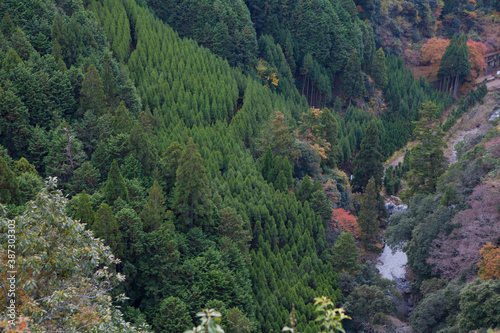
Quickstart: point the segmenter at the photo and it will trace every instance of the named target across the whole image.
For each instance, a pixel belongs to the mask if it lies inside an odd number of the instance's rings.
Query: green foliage
[[[358,55],[356,51],[347,59],[346,69],[344,69],[342,79],[342,86],[346,96],[350,100],[358,98],[362,96],[364,92],[363,78],[361,71],[361,63]]]
[[[163,196],[162,189],[157,181],[155,181],[149,191],[147,202],[144,207],[140,215],[143,222],[145,231],[149,232],[158,228],[166,217],[167,217],[165,205],[165,200]]]
[[[256,34],[250,19],[250,14],[243,0],[231,1],[224,0],[216,2],[204,1],[180,0],[159,3],[151,0],[147,2],[160,18],[164,20],[178,32],[181,37],[191,37],[215,53],[227,59],[231,65],[246,68],[252,67],[256,62],[256,53],[257,49]],[[197,20],[191,20],[194,16]]]
[[[23,61],[22,60],[14,49],[10,48],[4,60],[3,59],[1,70],[7,73],[8,73],[12,70],[17,66],[20,65],[24,65]]]
[[[326,196],[322,188],[317,190],[311,194],[309,201],[311,207],[317,214],[321,216],[321,217],[325,226],[329,222],[332,214],[332,205]]]
[[[233,307],[227,311],[225,323],[224,327],[226,333],[249,333],[254,332],[254,323],[248,318],[246,316],[243,311],[242,311],[237,307]]]
[[[365,249],[372,251],[380,249],[375,246],[378,242],[379,224],[378,194],[377,186],[373,177],[369,181],[365,192],[362,194],[358,222],[361,229],[361,236]]]
[[[316,319],[316,321],[320,323],[320,327],[322,328],[322,332],[328,333],[339,332],[345,332],[345,330],[343,329],[341,321],[345,319],[351,319],[350,317],[344,314],[344,310],[341,308],[334,308],[334,303],[329,299],[323,296],[324,297],[314,299],[315,301],[314,305],[316,306],[315,311],[320,313]]]
[[[352,293],[347,297],[345,305],[346,311],[351,314],[354,319],[363,320],[369,319],[372,324],[377,325],[386,323],[389,315],[391,315],[394,311],[394,305],[391,301],[386,293],[381,287],[374,285],[363,285],[354,289]]]
[[[218,323],[221,321],[221,313],[213,309],[205,309],[201,312],[197,313],[197,317],[200,317],[201,322],[199,326],[195,327],[191,330],[184,331],[187,333],[224,333],[224,331]]]
[[[478,278],[466,286],[460,293],[460,313],[458,317],[459,325],[461,330],[468,330],[492,328],[496,328],[500,327],[500,315],[499,311],[500,307],[500,281],[491,279],[486,281]]]
[[[87,191],[90,194],[92,194],[98,189],[100,177],[100,173],[98,169],[93,166],[89,161],[84,161],[81,166],[74,171],[72,179],[70,188],[74,193],[78,193],[83,190]]]
[[[210,210],[212,206],[210,201],[211,193],[203,160],[192,138],[190,138],[180,158],[176,176],[174,211],[180,218],[180,224],[181,228],[207,225],[211,212]]]
[[[153,324],[156,330],[171,330],[169,319],[178,323],[210,303],[220,308],[226,332],[277,331],[286,324],[294,303],[300,332],[317,332],[313,306],[306,301],[323,293],[331,295],[333,304],[343,301],[327,244],[325,225],[331,217],[332,203],[346,207],[350,204],[348,182],[327,172],[329,167],[348,162],[361,143],[372,116],[353,107],[342,112],[339,98],[335,113],[323,109],[320,117],[311,117],[306,100],[320,108],[332,100],[333,83],[346,76],[348,59],[357,52],[357,84],[362,83],[361,70],[369,71],[375,55],[373,31],[369,24],[359,20],[352,1],[295,1],[289,2],[249,1],[253,22],[243,1],[148,1],[160,18],[168,17],[181,36],[193,36],[197,41],[183,39],[146,9],[147,2],[108,0],[56,1],[57,12],[48,0],[31,3],[6,3],[0,6],[12,15],[12,23],[6,14],[2,28],[8,35],[1,36],[0,58],[3,63],[11,47],[25,64],[3,71],[0,95],[0,141],[15,159],[25,156],[42,175],[58,175],[71,196],[84,191],[72,210],[83,221],[92,220],[92,209],[100,207],[93,227],[123,260],[110,266],[128,276],[115,293],[125,292],[130,298],[125,305],[127,318]],[[411,118],[405,113],[433,94],[426,85],[411,80],[400,63],[392,64],[387,58],[388,75],[399,76],[386,88],[390,109],[395,100],[407,104],[374,120],[380,133],[380,147],[384,156],[407,139]],[[252,74],[258,58],[262,58],[278,77],[276,89],[267,89]],[[38,183],[33,173],[26,172],[16,177],[22,190]],[[374,276],[369,268],[359,268],[360,281],[372,283]],[[322,180],[312,184],[308,176],[294,193],[294,179],[308,174]],[[300,130],[300,140],[293,133],[299,117],[306,112]],[[170,312],[165,303],[179,305],[178,316]],[[240,63],[249,76],[229,66]],[[304,90],[301,97],[294,85],[294,78]],[[257,47],[254,23],[260,37]],[[313,137],[304,137],[308,127]],[[67,147],[71,148],[72,160],[67,155]],[[254,157],[265,155],[262,163]],[[33,195],[27,191],[22,200]]]
[[[106,203],[102,203],[99,208],[95,213],[95,217],[94,221],[91,226],[92,230],[94,230],[96,236],[102,239],[105,245],[110,246],[114,254],[118,257],[122,257],[123,251],[122,238],[122,234],[119,229],[117,221],[110,206]],[[77,210],[77,214],[80,212]]]
[[[163,300],[160,304],[159,310],[155,318],[154,323],[156,330],[161,332],[165,331],[175,333],[184,333],[188,328],[192,327],[192,321],[187,311],[186,304],[180,299],[176,297],[171,296]]]
[[[435,191],[438,177],[442,175],[445,170],[446,160],[444,156],[444,149],[446,145],[442,138],[445,135],[437,123],[438,109],[434,103],[428,102],[423,105],[423,109],[420,111],[421,119],[415,123],[416,126],[414,132],[415,138],[421,142],[411,150],[410,161],[411,169],[407,175],[409,185],[411,193],[432,193]]]
[[[432,267],[428,262],[430,245],[441,231],[446,234],[451,231],[451,227],[450,223],[453,213],[446,207],[438,204],[441,202],[432,196],[416,195],[409,201],[409,210],[400,214],[391,215],[386,232],[387,243],[393,248],[402,248],[406,241],[405,251],[408,256],[408,262],[417,274],[416,279],[418,285],[422,280],[427,279],[433,276],[433,271]]]
[[[438,76],[440,79],[444,80],[444,90],[448,91],[452,86],[453,90],[453,96],[456,96],[458,90],[459,82],[469,75],[471,68],[469,60],[469,52],[467,44],[467,37],[464,33],[459,36],[455,35],[451,40],[448,46],[442,56],[439,69]]]
[[[403,174],[403,167],[400,162],[397,167],[393,169],[393,166],[389,166],[385,171],[384,180],[383,185],[384,183],[385,192],[389,195],[396,195],[399,191],[401,183],[401,177]]]
[[[19,197],[19,203],[24,203],[33,199],[36,195],[42,188],[44,184],[43,179],[37,174],[29,172],[26,172],[21,174],[21,175],[17,177],[17,184],[18,182],[20,196]]]
[[[117,161],[113,160],[109,171],[107,180],[105,185],[102,191],[105,199],[107,203],[111,205],[119,198],[123,200],[128,201],[129,199],[127,187],[125,182],[121,174]]]
[[[105,106],[105,97],[104,93],[102,80],[94,65],[90,65],[87,70],[84,76],[80,93],[81,95],[80,105],[84,112],[90,110],[92,110],[97,116],[101,116],[103,114]]]
[[[274,159],[272,151],[270,146],[268,146],[262,160],[261,172],[265,180],[270,181],[272,181],[274,177]]]
[[[398,149],[403,148],[411,136],[415,125],[411,122],[419,120],[419,112],[422,108],[423,102],[432,101],[438,106],[440,116],[445,108],[449,107],[453,100],[453,96],[434,90],[422,77],[419,81],[415,81],[412,70],[405,67],[403,59],[389,55],[386,59],[388,83],[384,91],[384,98],[388,108],[383,115],[385,133],[381,134],[381,144],[385,156],[389,156]]]
[[[109,40],[108,40],[112,51],[117,60],[122,62],[127,60],[129,56],[132,39],[129,20],[124,6],[119,2],[115,0],[108,0],[104,1],[90,1],[89,7],[97,14]]]
[[[78,204],[75,216],[75,219],[79,220],[81,223],[85,223],[88,229],[92,228],[95,218],[95,213],[91,205],[90,201],[90,197],[84,189],[78,196]]]
[[[456,191],[454,187],[452,185],[448,185],[446,188],[443,198],[441,200],[440,204],[444,206],[449,206],[457,203],[456,195]]]
[[[5,160],[1,155],[0,158],[0,202],[3,204],[17,204],[20,196],[19,187],[16,177],[13,171],[10,169]]]
[[[38,300],[36,307],[30,306],[30,302],[18,304],[17,310],[30,317],[30,330],[41,330],[79,331],[90,329],[99,332],[135,332],[142,331],[131,326],[123,320],[120,311],[112,304],[112,299],[107,293],[123,279],[122,275],[112,273],[107,267],[118,263],[109,249],[98,239],[94,238],[91,231],[87,231],[82,224],[68,217],[65,212],[67,200],[56,188],[56,179],[49,178],[45,187],[32,202],[28,203],[26,211],[21,215],[15,217],[13,221],[2,217],[0,222],[3,256],[7,254],[7,245],[8,225],[15,224],[15,233],[24,235],[16,240],[18,278],[17,291],[24,299]]]
[[[20,154],[20,152],[26,148],[26,140],[23,139],[27,136],[29,131],[28,124],[29,117],[28,116],[28,111],[18,96],[11,89],[5,90],[0,86],[0,133],[2,133],[0,140],[0,144],[7,148],[12,155],[16,157]]]
[[[332,250],[333,252],[333,264],[336,270],[341,271],[346,271],[351,272],[355,271],[359,268],[360,256],[359,250],[353,237],[351,233],[347,232],[343,232],[336,241]]]
[[[222,236],[228,237],[237,245],[239,249],[242,254],[246,254],[248,250],[249,245],[251,238],[248,228],[243,219],[233,208],[225,208],[219,211],[219,224],[217,228],[218,233]]]
[[[128,133],[132,130],[133,124],[132,120],[131,120],[129,112],[126,108],[124,102],[122,101],[119,105],[115,112],[112,125],[114,133],[118,134],[121,133]]]
[[[380,137],[375,121],[372,119],[367,129],[364,137],[361,143],[361,147],[353,162],[354,166],[354,178],[352,182],[353,190],[355,192],[359,192],[364,191],[368,183],[369,179],[373,177],[376,185],[380,186],[383,173],[382,156],[380,152],[381,149],[379,145]]]
[[[424,294],[424,299],[419,303],[411,314],[409,320],[414,330],[419,333],[428,332],[437,332],[447,327],[453,326],[453,324],[456,320],[455,316],[459,313],[460,289],[461,287],[455,283],[450,283],[447,287],[445,281],[445,286],[438,289]],[[426,285],[425,282],[430,280],[425,280],[422,284],[422,291]]]
[[[387,70],[385,54],[382,48],[379,48],[376,53],[373,62],[371,69],[372,76],[375,82],[376,87],[379,89],[384,89],[387,84]]]

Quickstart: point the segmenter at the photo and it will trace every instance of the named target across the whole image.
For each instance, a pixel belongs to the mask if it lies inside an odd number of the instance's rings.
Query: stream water
[[[413,299],[410,293],[410,283],[406,277],[406,265],[408,261],[407,254],[400,250],[394,251],[387,245],[385,245],[382,253],[379,257],[376,266],[383,278],[395,281],[397,289],[402,294],[402,299],[396,302],[398,317],[403,320],[407,320],[408,313],[413,309]],[[386,202],[386,208],[389,214],[390,215],[406,211],[408,207],[405,205],[396,205],[391,202]]]
[[[378,260],[377,267],[382,277],[391,280],[405,279],[405,267],[408,260],[406,255],[403,251],[399,250],[394,253],[391,248],[387,245],[385,245],[383,251]]]

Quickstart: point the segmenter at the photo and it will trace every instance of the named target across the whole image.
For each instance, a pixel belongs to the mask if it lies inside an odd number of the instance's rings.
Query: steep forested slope
[[[481,130],[475,131],[455,147],[458,159],[438,180],[435,193],[427,194],[418,194],[411,198],[408,211],[391,217],[386,234],[389,243],[396,246],[406,243],[405,247],[410,267],[414,273],[413,292],[421,300],[410,317],[411,323],[416,332],[452,332],[458,329],[463,330],[497,328],[499,324],[497,311],[488,312],[485,307],[493,309],[498,301],[497,283],[498,275],[497,253],[499,232],[498,228],[500,196],[498,190],[498,118],[492,122],[481,125]],[[498,97],[490,93],[486,98],[489,102],[467,110],[466,117],[472,117],[479,112],[486,113],[487,119],[493,110],[491,106],[498,102]]]
[[[75,237],[90,237],[89,229],[122,261],[111,263],[110,270],[127,276],[111,293],[129,296],[121,308],[126,320],[138,325],[147,324],[154,332],[183,332],[194,325],[196,312],[205,307],[221,310],[225,332],[262,332],[294,325],[299,332],[317,332],[312,298],[326,295],[339,307],[343,304],[355,319],[349,327],[355,330],[385,324],[393,310],[388,283],[381,281],[370,262],[362,263],[359,257],[379,250],[378,228],[384,212],[378,191],[382,182],[364,171],[381,169],[382,158],[407,143],[424,102],[433,100],[440,116],[453,98],[433,89],[422,80],[416,82],[399,57],[386,56],[381,48],[375,56],[374,37],[369,24],[359,19],[353,2],[319,1],[269,5],[264,14],[258,10],[267,3],[235,1],[178,1],[90,0],[17,2],[1,2],[0,49],[0,201],[7,209],[1,228],[8,228],[7,218],[28,219],[35,208],[25,202],[37,198],[40,205],[58,206],[58,219],[47,218],[40,232],[65,227],[64,220],[80,231]],[[18,304],[34,328],[66,330],[83,325],[84,310],[66,320],[38,320],[46,307],[24,280],[18,287],[25,297]],[[93,321],[84,329],[109,332],[106,321],[91,311]],[[58,177],[58,185],[69,198],[68,202],[55,190],[53,178],[38,197],[45,177]],[[338,166],[355,171],[357,196],[352,196],[349,178]],[[66,274],[53,269],[41,275],[40,286],[51,282],[46,276]],[[37,268],[39,254],[36,247],[25,263]],[[104,303],[121,326],[120,312]],[[88,276],[102,261],[95,261],[84,273]],[[59,295],[54,288],[47,288],[50,300]],[[31,225],[19,224],[18,235]],[[75,270],[66,257],[60,258],[66,265]],[[32,240],[22,244],[31,252]],[[374,159],[362,161],[377,149]],[[111,285],[96,291],[109,292]],[[369,306],[376,299],[380,308]]]

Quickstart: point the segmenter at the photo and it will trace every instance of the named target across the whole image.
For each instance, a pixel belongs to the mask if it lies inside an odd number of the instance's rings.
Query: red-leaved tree
[[[352,215],[350,211],[346,211],[346,210],[342,208],[338,208],[333,210],[331,221],[331,223],[334,227],[339,229],[343,232],[349,232],[357,239],[359,239],[361,235],[361,230],[357,222],[356,218]]]

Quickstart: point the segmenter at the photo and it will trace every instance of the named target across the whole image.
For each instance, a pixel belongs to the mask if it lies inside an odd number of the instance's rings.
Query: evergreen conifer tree
[[[268,146],[264,155],[262,162],[261,168],[261,172],[265,180],[269,181],[267,182],[271,182],[275,179],[273,179],[274,175],[274,159],[271,147],[269,146]]]
[[[95,218],[95,214],[90,203],[90,197],[84,189],[78,196],[78,201],[77,210],[75,215],[75,219],[80,220],[81,223],[85,223],[87,226],[87,228],[92,228]]]
[[[125,104],[122,100],[119,105],[115,112],[113,119],[113,125],[112,123],[114,133],[118,134],[119,133],[130,133],[131,130],[133,126],[133,123],[130,117],[130,116],[129,112],[125,106]]]
[[[320,215],[323,221],[324,225],[326,225],[330,219],[332,214],[332,205],[326,196],[323,190],[319,189],[312,193],[311,197],[309,201],[312,209],[319,215]]]
[[[361,69],[361,63],[358,55],[355,50],[347,60],[347,64],[343,71],[342,80],[342,89],[344,90],[346,97],[351,100],[362,96],[363,92],[363,81]]]
[[[374,178],[371,177],[366,187],[366,191],[362,194],[361,199],[360,210],[358,218],[358,223],[361,229],[361,237],[363,245],[365,249],[371,251],[376,249],[375,245],[378,240],[379,221],[378,220],[379,215],[378,200],[378,192],[376,183]]]
[[[109,171],[108,176],[105,187],[103,189],[103,194],[106,201],[110,206],[121,196],[122,200],[129,201],[128,192],[125,181],[122,176],[120,169],[116,160],[113,160]]]
[[[460,81],[469,75],[471,68],[469,60],[469,52],[467,44],[467,38],[465,34],[458,36],[455,35],[446,49],[442,56],[438,73],[438,77],[443,81],[441,83],[444,91],[449,91],[451,88],[453,91],[453,96],[456,97]]]
[[[95,219],[92,225],[92,229],[94,230],[96,237],[103,239],[104,243],[112,248],[112,252],[116,257],[121,257],[123,252],[122,234],[119,229],[117,221],[110,206],[103,202],[95,214]]]
[[[84,111],[91,110],[98,116],[100,116],[103,114],[105,106],[105,97],[104,93],[102,80],[96,68],[92,65],[90,65],[87,70],[82,83],[82,87],[80,92],[81,96],[80,102],[81,106]]]
[[[306,175],[301,182],[299,187],[296,192],[296,196],[298,200],[303,201],[301,202],[309,201],[313,192],[313,184],[310,179],[309,175]]]
[[[16,176],[19,176],[25,173],[30,173],[34,175],[38,175],[38,171],[36,169],[34,165],[33,165],[27,160],[23,157],[22,157],[17,161],[15,161],[13,166]]]
[[[19,186],[14,173],[9,167],[7,163],[4,158],[0,155],[0,203],[5,205],[6,204],[17,204],[18,199],[20,194],[19,190]]]
[[[179,164],[176,175],[175,200],[173,206],[174,210],[181,220],[184,227],[191,227],[204,225],[209,217],[212,206],[210,202],[211,193],[208,179],[203,160],[192,138],[190,138],[179,161]]]
[[[103,71],[102,75],[103,89],[106,99],[106,102],[109,107],[116,107],[118,94],[118,90],[115,83],[116,80],[114,76],[112,67],[111,58],[108,54],[105,54],[103,62]]]
[[[3,60],[1,69],[7,73],[8,73],[12,70],[19,64],[24,64],[22,60],[14,49],[10,48],[4,60]]]
[[[334,244],[332,257],[334,266],[337,271],[346,271],[351,272],[356,270],[359,266],[360,256],[359,249],[357,248],[355,240],[353,236],[350,232],[343,232]]]
[[[157,229],[166,217],[165,199],[163,195],[161,187],[157,181],[154,181],[153,185],[149,190],[149,194],[147,202],[144,206],[140,216],[143,222],[144,228],[146,232],[152,231]]]
[[[67,34],[65,26],[61,14],[57,11],[54,17],[52,28],[52,39],[53,43],[52,50],[53,55],[60,69],[65,69],[66,65],[64,61],[68,54],[66,46]]]
[[[172,194],[172,190],[174,187],[176,179],[176,174],[178,167],[180,158],[183,152],[183,147],[177,142],[173,142],[166,150],[162,155],[163,169],[163,177],[166,184],[165,189],[169,196],[173,195]]]
[[[154,325],[157,330],[163,332],[179,333],[183,333],[192,327],[192,321],[189,315],[188,309],[186,305],[182,300],[177,297],[170,296],[162,301],[159,306],[159,310],[154,319]]]
[[[10,36],[10,34],[14,31],[15,27],[15,25],[10,16],[9,12],[7,11],[6,10],[2,20],[0,24],[0,31],[6,36]]]
[[[381,153],[381,148],[379,144],[379,132],[375,120],[372,120],[369,125],[365,133],[365,135],[361,143],[361,147],[353,162],[354,168],[354,178],[352,182],[353,192],[362,192],[367,185],[370,178],[373,177],[377,185],[380,185],[383,174],[383,165],[382,163],[383,157]]]
[[[420,120],[415,122],[414,137],[421,142],[411,150],[410,159],[411,170],[407,174],[409,189],[410,193],[434,193],[436,188],[438,177],[444,173],[446,164],[446,159],[444,155],[444,149],[447,145],[443,140],[444,133],[441,128],[437,120],[439,110],[433,102],[425,102],[420,113]]]
[[[385,61],[385,54],[382,48],[379,48],[376,53],[373,61],[371,70],[373,79],[377,88],[383,90],[387,83],[387,67]]]

